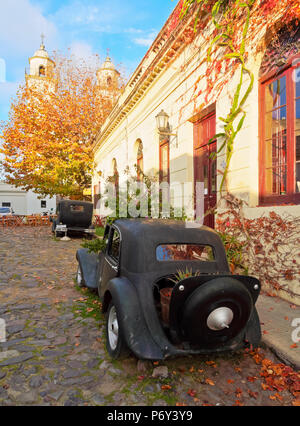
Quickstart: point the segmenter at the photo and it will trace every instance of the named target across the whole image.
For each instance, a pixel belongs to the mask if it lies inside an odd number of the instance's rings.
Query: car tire
[[[85,284],[84,283],[82,271],[79,262],[78,265],[76,276],[76,283],[78,286],[79,287],[85,287]]]
[[[117,309],[115,305],[112,300],[109,306],[107,311],[106,318],[106,347],[109,354],[113,359],[121,359],[126,358],[129,354],[129,350],[126,344],[124,337],[123,330],[118,318],[118,313]]]

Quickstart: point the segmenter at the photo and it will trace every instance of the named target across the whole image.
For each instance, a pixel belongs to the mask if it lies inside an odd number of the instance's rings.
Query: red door
[[[215,216],[213,212],[216,206],[217,198],[217,181],[216,158],[213,154],[216,153],[217,146],[216,141],[212,142],[208,142],[213,138],[216,133],[216,119],[215,112],[205,117],[194,125],[194,171],[195,187],[197,182],[201,182],[204,183],[204,210],[205,216],[204,221],[204,225],[214,228],[215,222]]]

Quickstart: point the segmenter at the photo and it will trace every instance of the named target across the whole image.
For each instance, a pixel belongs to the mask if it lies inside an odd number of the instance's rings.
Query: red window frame
[[[293,77],[296,69],[300,67],[300,55],[297,55],[289,60],[289,65],[279,73],[267,75],[261,79],[259,99],[260,106],[259,117],[260,137],[259,160],[259,205],[277,205],[300,204],[300,193],[296,193],[296,134],[295,130],[296,118],[296,86]],[[266,109],[266,101],[265,92],[268,85],[285,76],[286,78],[286,109],[287,113],[286,122],[286,164],[287,168],[286,175],[286,193],[281,195],[277,194],[268,194],[266,187],[266,172],[267,168],[266,151],[266,129],[265,125]]]
[[[143,160],[144,160],[143,155],[143,147],[144,146],[140,145],[137,154],[137,179],[139,182],[143,180],[143,173],[144,169]]]
[[[169,140],[168,138],[161,141],[160,140],[159,159],[159,171],[160,183],[165,182],[169,183],[170,185],[170,151]],[[167,153],[168,161],[167,168],[167,172],[165,175],[164,173],[162,165],[163,155],[163,151],[164,151],[167,146]]]
[[[94,205],[94,209],[97,209],[97,205],[99,200],[100,200],[101,189],[100,184],[101,186],[100,182],[96,185],[94,185],[94,195],[93,199]]]

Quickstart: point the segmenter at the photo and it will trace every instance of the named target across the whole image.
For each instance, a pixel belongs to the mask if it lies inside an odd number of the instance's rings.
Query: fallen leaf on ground
[[[295,343],[291,345],[290,348],[295,349],[293,348],[298,348],[298,345]]]
[[[237,398],[241,398],[243,391],[239,388],[237,388],[235,392]]]
[[[195,397],[196,393],[196,391],[192,389],[191,389],[186,393],[192,397]]]
[[[213,361],[206,361],[206,364],[209,366],[211,366],[215,368],[217,367],[215,362]]]
[[[264,391],[266,390],[270,390],[270,387],[264,383],[261,383],[261,386]]]
[[[205,383],[210,385],[211,386],[215,386],[215,383],[209,378],[208,377],[205,381]]]
[[[163,390],[170,390],[172,387],[173,386],[167,385],[162,385],[161,388]]]
[[[257,399],[258,395],[258,392],[254,392],[250,390],[248,390],[248,392],[249,396],[255,399]]]

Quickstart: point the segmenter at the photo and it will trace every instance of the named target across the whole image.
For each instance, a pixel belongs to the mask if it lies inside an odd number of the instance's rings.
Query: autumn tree
[[[53,196],[57,195],[81,198],[84,189],[90,187],[93,162],[91,151],[91,147],[102,124],[110,111],[118,93],[119,88],[113,87],[103,90],[97,82],[96,73],[99,61],[79,61],[69,55],[55,54],[54,60],[56,64],[54,74],[49,78],[38,81],[36,85],[25,84],[18,89],[16,99],[12,102],[8,121],[2,124],[2,147],[0,153],[4,154],[3,166],[8,183],[27,190],[31,189],[42,196],[47,195]],[[107,90],[112,91],[109,97]]]

